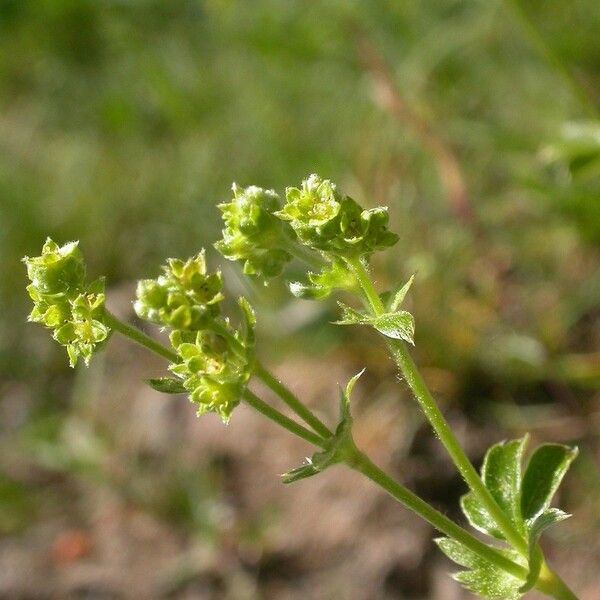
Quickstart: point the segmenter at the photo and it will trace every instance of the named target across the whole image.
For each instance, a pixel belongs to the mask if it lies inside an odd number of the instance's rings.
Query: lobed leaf
[[[551,501],[571,463],[578,454],[578,450],[561,444],[543,444],[535,450],[529,461],[522,480],[520,506],[522,518],[531,521],[544,512],[549,506]]]
[[[523,438],[496,444],[487,451],[482,468],[482,480],[500,507],[511,519],[514,524],[521,528],[520,496],[521,476],[521,464],[524,451],[528,440],[528,435]]]
[[[526,436],[520,439],[495,444],[486,452],[481,471],[482,480],[489,491],[500,507],[521,531],[523,526],[520,510],[521,462],[528,438]],[[461,508],[472,526],[476,529],[498,539],[504,539],[504,536],[487,510],[473,493],[469,492],[461,498]]]
[[[415,323],[412,314],[406,311],[397,311],[399,312],[387,313],[373,319],[372,324],[375,329],[387,337],[394,339],[400,339],[412,344],[414,344],[413,338],[414,338]]]
[[[516,578],[480,556],[456,540],[449,538],[440,538],[435,541],[445,555],[458,564],[469,569],[452,575],[455,579],[471,592],[490,600],[517,600],[522,595],[519,589],[522,585],[522,580]],[[513,551],[502,551],[510,559],[518,563],[518,555]]]
[[[538,579],[543,560],[543,555],[538,545],[538,542],[541,535],[547,528],[570,517],[570,515],[558,509],[550,509],[545,511],[532,521],[528,522],[527,526],[529,531],[528,540],[529,553],[528,560],[529,572],[526,581],[520,589],[523,594],[534,587]]]

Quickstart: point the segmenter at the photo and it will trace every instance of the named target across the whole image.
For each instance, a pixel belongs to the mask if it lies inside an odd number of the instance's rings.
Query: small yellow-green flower
[[[334,256],[347,257],[366,256],[377,250],[394,245],[399,237],[387,229],[389,219],[387,208],[383,207],[364,209],[353,199],[338,192],[335,184],[314,174],[303,181],[300,188],[286,188],[286,203],[282,209],[275,214],[284,221],[288,221],[302,243],[308,247],[328,253]]]
[[[141,318],[159,324],[182,330],[200,330],[220,313],[219,303],[223,299],[222,290],[222,277],[220,272],[207,273],[205,254],[203,249],[199,254],[185,261],[178,259],[169,259],[163,269],[163,274],[156,279],[141,280],[138,284],[134,309]]]
[[[23,258],[31,284],[26,288],[35,306],[28,317],[30,321],[40,323],[52,330],[54,339],[66,348],[71,366],[75,366],[81,356],[87,366],[92,356],[107,340],[111,332],[110,328],[104,324],[104,281],[99,279],[89,284],[85,283],[86,270],[84,260],[76,241],[60,246],[49,238],[44,245],[40,256]]]
[[[293,234],[288,226],[273,215],[281,207],[278,195],[273,191],[254,186],[242,188],[233,183],[233,197],[230,202],[219,205],[226,226],[222,231],[222,239],[215,244],[215,248],[227,259],[243,261],[245,274],[259,276],[267,280],[280,274],[284,267],[292,258],[285,248],[290,244]]]

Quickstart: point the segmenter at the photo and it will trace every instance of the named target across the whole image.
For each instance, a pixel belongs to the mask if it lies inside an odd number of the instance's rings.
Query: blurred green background
[[[330,471],[321,480],[283,489],[277,476],[307,452],[241,410],[227,430],[210,417],[197,422],[184,398],[163,399],[141,383],[164,367],[118,340],[88,369],[68,370],[66,356],[41,328],[25,323],[29,307],[21,256],[37,254],[47,234],[60,242],[79,238],[92,275],[107,275],[111,307],[129,319],[135,278],[153,276],[164,257],[189,255],[219,238],[218,203],[227,200],[232,181],[283,190],[313,171],[331,179],[366,206],[388,205],[401,242],[376,260],[376,276],[382,288],[417,272],[410,303],[417,320],[416,357],[475,461],[492,441],[531,430],[535,439],[579,443],[582,452],[563,492],[562,505],[576,516],[547,542],[582,598],[597,599],[600,519],[600,405],[600,4],[595,0],[491,0],[399,2],[230,0],[0,0],[0,598],[461,598],[446,573],[450,568],[432,547],[430,531],[347,474]],[[237,269],[209,251],[213,264],[222,264],[231,293],[243,291],[256,303],[261,329],[259,347],[262,358],[327,417],[335,415],[335,385],[363,366],[369,369],[360,393],[361,440],[391,471],[454,517],[462,485],[416,412],[375,337],[333,327],[335,305],[292,301],[281,281],[265,289],[242,280]]]

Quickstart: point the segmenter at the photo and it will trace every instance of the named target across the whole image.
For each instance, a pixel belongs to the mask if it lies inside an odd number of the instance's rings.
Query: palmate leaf
[[[550,509],[549,505],[569,466],[577,455],[577,449],[559,444],[544,444],[534,451],[523,475],[521,466],[528,436],[519,439],[496,444],[487,451],[481,471],[482,480],[497,504],[526,539],[528,576],[517,587],[495,568],[476,565],[471,559],[468,565],[464,556],[464,548],[444,542],[446,554],[461,565],[471,567],[471,571],[459,573],[455,578],[472,591],[486,598],[517,598],[534,587],[538,579],[544,557],[538,544],[540,536],[549,527],[567,518],[567,514],[557,509]],[[473,527],[493,537],[504,540],[504,536],[489,513],[472,491],[461,498],[461,505],[463,512]],[[449,546],[452,552],[446,551]]]
[[[452,560],[461,566],[469,568],[469,570],[459,572],[453,575],[455,579],[471,592],[489,600],[518,600],[523,594],[519,591],[523,584],[523,580],[517,578],[481,557],[456,540],[447,537],[435,540],[442,551]],[[511,550],[500,550],[506,557],[519,563],[519,554]]]

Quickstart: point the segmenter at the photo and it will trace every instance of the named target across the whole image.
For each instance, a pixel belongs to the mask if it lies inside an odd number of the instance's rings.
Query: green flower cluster
[[[286,203],[283,208],[275,214],[280,218],[289,222],[301,243],[313,249],[322,251],[336,256],[347,257],[366,256],[375,251],[394,245],[399,237],[387,229],[389,219],[387,208],[381,207],[366,210],[350,197],[339,194],[335,184],[314,174],[303,181],[300,188],[286,188]]]
[[[187,330],[200,330],[220,314],[219,302],[224,298],[221,292],[223,283],[221,272],[207,273],[205,254],[202,250],[198,255],[185,261],[170,258],[163,268],[164,273],[156,279],[140,280],[138,284],[134,309],[140,318],[176,329]]]
[[[137,298],[134,304],[135,311],[141,318],[171,328],[170,341],[180,360],[168,367],[177,378],[154,380],[150,383],[161,392],[187,392],[190,398],[198,407],[198,415],[215,411],[227,423],[233,410],[240,401],[254,364],[254,313],[245,299],[239,299],[244,319],[244,327],[241,332],[233,329],[228,320],[221,316],[220,303],[223,298],[221,273],[207,273],[204,249],[198,255],[185,261],[170,258],[163,268],[163,274],[156,279],[140,280],[137,289]]]
[[[183,388],[188,392],[190,398],[198,407],[197,414],[201,415],[207,412],[216,412],[226,424],[229,420],[232,412],[239,403],[246,385],[251,375],[251,355],[243,345],[244,350],[236,353],[230,341],[216,333],[208,330],[194,332],[175,330],[170,335],[171,342],[182,362],[170,365],[169,369],[181,380]]]
[[[229,203],[223,203],[218,206],[222,212],[225,227],[222,231],[223,238],[215,244],[216,249],[227,259],[244,261],[244,274],[260,276],[266,279],[279,275],[292,257],[284,248],[290,243],[292,234],[288,227],[273,215],[280,207],[279,197],[273,190],[265,190],[256,186],[241,188],[234,184],[232,185],[233,197]]]
[[[52,330],[54,339],[66,348],[70,360],[70,364],[73,368],[81,356],[87,366],[92,356],[107,340],[112,330],[104,324],[104,281],[99,279],[89,284],[85,284],[86,270],[82,254],[78,247],[78,241],[59,246],[48,237],[44,245],[40,256],[23,258],[31,284],[26,288],[34,304],[34,308],[28,317],[30,321],[40,323]]]
[[[314,174],[303,181],[300,188],[291,187],[286,189],[286,203],[281,207],[277,193],[254,186],[240,188],[234,184],[233,188],[234,196],[231,202],[220,205],[225,225],[222,239],[214,245],[225,258],[243,261],[245,273],[268,279],[280,274],[293,255],[307,258],[314,268],[320,258],[300,246],[304,246],[321,254],[326,262],[332,263],[332,269],[326,269],[320,274],[313,274],[308,284],[293,284],[294,293],[307,297],[323,298],[332,291],[332,271],[336,272],[336,280],[344,269],[339,267],[346,259],[369,256],[375,251],[394,245],[399,237],[388,230],[389,217],[387,207],[363,209],[355,200],[338,192],[335,184]],[[344,274],[343,287],[352,286]]]

